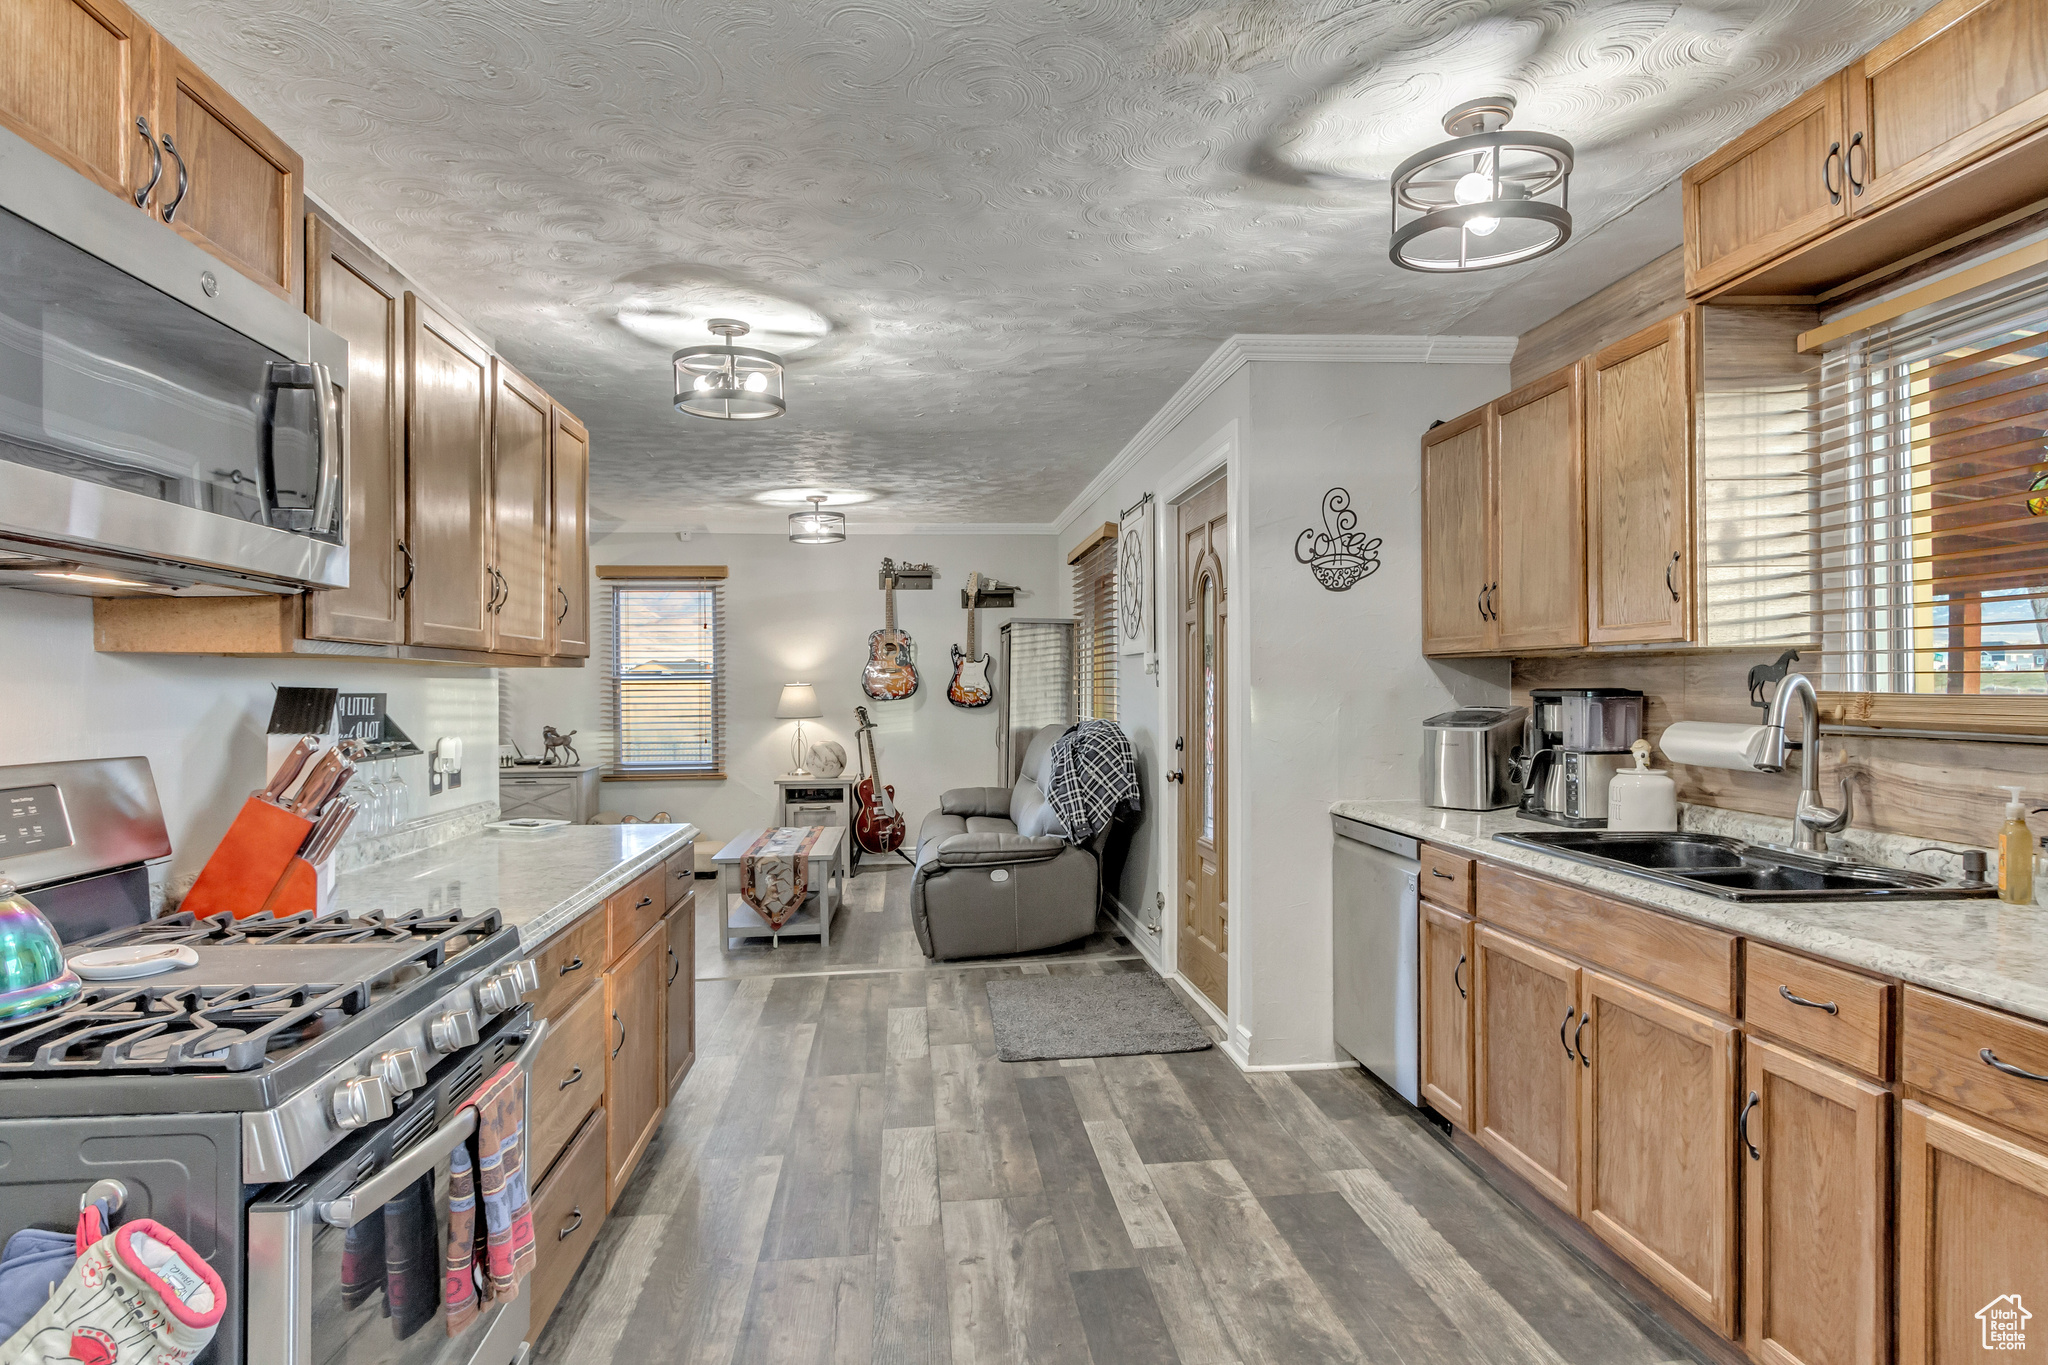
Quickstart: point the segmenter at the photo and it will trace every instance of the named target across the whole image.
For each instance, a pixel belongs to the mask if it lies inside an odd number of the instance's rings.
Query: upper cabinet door
[[[191,240],[282,297],[298,299],[302,291],[303,160],[169,42],[159,41],[159,133],[166,142],[164,177],[157,187],[158,216]]]
[[[539,656],[546,653],[549,623],[555,601],[548,557],[550,506],[549,446],[553,406],[547,395],[499,359],[494,364],[496,384],[493,406],[491,489],[491,549],[487,564],[494,591],[490,610],[494,651]]]
[[[1520,389],[1495,402],[1497,586],[1491,604],[1497,620],[1498,644],[1503,650],[1572,647],[1586,643],[1582,366],[1572,366]]]
[[[1705,292],[1770,261],[1844,220],[1852,210],[1848,181],[1847,79],[1840,73],[1800,97],[1688,170],[1683,178],[1686,291],[1690,296]]]
[[[1496,647],[1496,627],[1490,599],[1494,580],[1492,521],[1494,503],[1490,408],[1481,408],[1430,430],[1422,439],[1422,508],[1424,543],[1424,649],[1427,654],[1484,653]]]
[[[549,653],[554,656],[585,658],[590,655],[590,577],[587,512],[589,455],[589,433],[573,416],[557,405],[553,412],[550,560],[552,588]]]
[[[8,0],[0,6],[0,124],[132,204],[149,185],[160,152],[155,143],[154,33],[118,0]]]
[[[486,568],[492,393],[491,357],[485,348],[411,293],[407,294],[408,543],[413,553],[414,580],[406,596],[409,644],[481,650],[490,648],[491,624]]]
[[[1846,163],[1857,212],[1891,201],[2048,124],[2048,8],[2038,0],[1945,0],[1870,52],[1848,75],[1851,136]]]
[[[317,214],[308,219],[307,309],[311,316],[349,342],[349,363],[345,391],[347,410],[347,539],[350,555],[350,586],[307,594],[306,634],[312,638],[369,643],[404,643],[403,595],[410,589],[403,554],[405,503],[404,372],[405,330],[403,281],[389,266]]]
[[[1590,643],[1677,642],[1688,639],[1692,567],[1690,563],[1692,410],[1687,317],[1680,313],[1598,353],[1588,364],[1586,407],[1586,505]]]

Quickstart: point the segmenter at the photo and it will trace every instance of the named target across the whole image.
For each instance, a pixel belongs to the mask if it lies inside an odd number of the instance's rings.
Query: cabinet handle
[[[1577,1012],[1576,1007],[1569,1007],[1559,1027],[1559,1039],[1568,1057],[1577,1058],[1570,1042],[1566,1040],[1566,1031]]]
[[[1760,1152],[1749,1135],[1748,1124],[1750,1114],[1760,1101],[1759,1093],[1753,1090],[1748,1093],[1747,1099],[1738,1117],[1738,1130],[1740,1138],[1753,1160],[1760,1160]]]
[[[571,600],[564,587],[558,584],[555,591],[561,596],[562,602],[561,608],[554,619],[558,625],[565,619],[570,610]]]
[[[564,1090],[573,1084],[580,1082],[584,1074],[583,1069],[578,1065],[573,1068],[570,1075],[558,1083],[558,1091]]]
[[[667,980],[668,985],[673,986],[680,971],[680,965],[672,946],[666,950],[671,964],[671,971]]]
[[[1674,580],[1674,572],[1681,560],[1681,552],[1673,552],[1671,560],[1667,565],[1665,575],[1666,585],[1673,602],[1681,601],[1681,593]]]
[[[1577,1053],[1583,1067],[1590,1069],[1590,1056],[1582,1046],[1581,1039],[1584,1029],[1590,1021],[1590,1012],[1581,1012],[1580,1021],[1572,1036],[1572,1044]]]
[[[1499,583],[1496,581],[1489,589],[1488,609],[1490,618],[1495,621],[1499,621],[1498,602]]]
[[[396,593],[396,597],[401,600],[406,597],[414,580],[416,571],[416,561],[413,553],[403,541],[395,543],[405,562],[405,576]]]
[[[1788,986],[1781,984],[1778,991],[1783,999],[1798,1006],[1822,1010],[1831,1015],[1837,1015],[1839,1011],[1835,1002],[1820,1002],[1804,998],[1791,992]]]
[[[139,133],[151,151],[153,158],[152,172],[147,183],[134,193],[134,202],[138,208],[143,207],[161,177],[163,169],[162,150],[158,146],[146,117],[138,116],[135,121]]]
[[[1868,155],[1864,132],[1858,131],[1852,137],[1845,162],[1845,170],[1853,195],[1861,196],[1865,188],[1865,182],[1858,168],[1858,152]]]
[[[573,971],[582,969],[585,964],[580,955],[575,957],[569,962],[561,966],[558,970],[558,976],[564,976]]]
[[[581,1226],[583,1219],[579,1205],[572,1207],[572,1220],[558,1231],[557,1235],[558,1241],[564,1240]]]
[[[619,1041],[610,1052],[610,1056],[615,1059],[623,1047],[626,1040],[626,1030],[616,1011],[612,1013],[612,1020],[619,1029]]]
[[[181,205],[189,189],[189,177],[187,165],[182,156],[175,147],[169,134],[160,137],[161,146],[171,154],[177,163],[178,175],[178,187],[175,197],[162,211],[162,220],[167,224],[172,223],[176,212]]]
[[[2005,1074],[2027,1080],[2048,1083],[2048,1075],[2038,1074],[1999,1060],[1991,1048],[1987,1047],[1980,1050],[1980,1059],[1989,1066]]]
[[[653,903],[653,897],[642,897],[636,904],[635,909],[641,909],[645,908]]]
[[[1842,195],[1834,180],[1834,175],[1841,158],[1842,144],[1838,141],[1832,144],[1823,161],[1823,184],[1830,197],[1831,204],[1840,204]]]
[[[1485,601],[1487,589],[1486,585],[1482,584],[1475,599],[1476,608],[1478,613],[1483,621],[1487,619]]]
[[[1462,953],[1454,969],[1453,980],[1461,999],[1469,998],[1466,989],[1463,985],[1461,979],[1462,968],[1466,963],[1466,956]]]
[[[1455,874],[1447,873],[1436,868],[1431,867],[1431,876],[1448,880],[1455,880]]]

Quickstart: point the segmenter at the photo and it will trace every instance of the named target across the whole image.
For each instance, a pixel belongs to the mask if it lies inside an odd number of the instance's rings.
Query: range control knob
[[[370,1074],[379,1079],[395,1094],[405,1094],[424,1085],[426,1069],[417,1049],[401,1048],[380,1053],[371,1063]]]
[[[486,1015],[494,1015],[517,1007],[523,995],[539,988],[539,978],[536,964],[528,960],[512,964],[507,969],[484,980],[477,988],[477,1001],[480,1008]]]
[[[476,1017],[469,1010],[445,1012],[431,1021],[428,1028],[428,1042],[437,1052],[448,1053],[473,1045],[478,1041],[479,1035]]]
[[[383,1079],[375,1075],[351,1078],[338,1084],[330,1098],[330,1111],[336,1126],[345,1130],[358,1128],[389,1117],[393,1111],[391,1091]]]

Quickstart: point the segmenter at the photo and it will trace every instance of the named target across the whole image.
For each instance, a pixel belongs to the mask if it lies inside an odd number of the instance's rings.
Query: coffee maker
[[[1614,774],[1632,762],[1629,748],[1641,735],[1643,694],[1638,690],[1618,688],[1533,689],[1520,760],[1525,792],[1518,812],[1527,818],[1574,828],[1600,828],[1607,823],[1608,784]]]

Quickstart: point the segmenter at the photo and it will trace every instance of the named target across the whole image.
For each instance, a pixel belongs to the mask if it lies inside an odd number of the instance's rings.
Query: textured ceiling
[[[598,524],[727,524],[756,491],[809,483],[876,491],[856,521],[1050,521],[1223,337],[1235,332],[1516,333],[1677,243],[1674,178],[1690,163],[1930,4],[1925,0],[752,0],[136,0],[139,9],[306,155],[309,188],[590,423],[597,455],[591,500]],[[1401,158],[1441,137],[1440,113],[1462,99],[1504,91],[1521,101],[1515,124],[1575,142],[1574,243],[1533,265],[1454,279],[1422,278],[1389,265],[1386,176]],[[791,356],[788,417],[757,425],[711,423],[672,412],[668,352],[715,312],[757,320]]]

